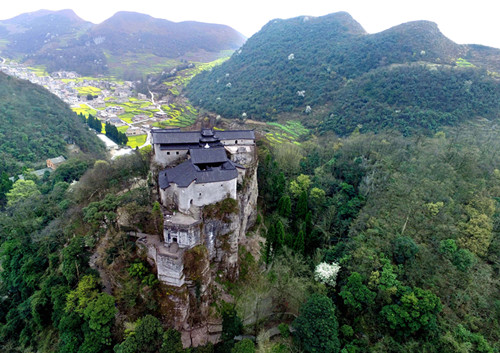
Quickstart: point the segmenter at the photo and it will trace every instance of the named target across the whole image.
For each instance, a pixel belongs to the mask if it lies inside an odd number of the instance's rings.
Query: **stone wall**
[[[185,283],[185,279],[183,271],[184,265],[182,259],[182,251],[178,251],[178,253],[174,254],[169,254],[166,252],[157,252],[156,258],[156,262],[158,278],[161,281],[177,287],[181,287]]]
[[[249,145],[253,146],[254,144],[255,146],[255,141],[251,139],[244,139],[236,140],[232,139],[234,140],[220,140],[223,145],[230,146]]]
[[[211,183],[198,183],[194,182],[185,188],[178,187],[175,183],[171,183],[169,187],[164,190],[160,189],[161,201],[165,207],[176,207],[180,212],[188,213],[190,208],[194,206],[200,207],[218,202],[229,196],[235,200],[237,196],[237,179]]]
[[[178,161],[186,159],[188,151],[187,149],[183,150],[161,150],[160,145],[158,144],[154,144],[154,162],[159,165],[163,167],[177,163]]]
[[[201,242],[200,229],[200,221],[190,216],[179,213],[173,214],[175,215],[164,214],[164,229],[163,236],[165,245],[169,245],[175,243],[181,248],[190,248]]]

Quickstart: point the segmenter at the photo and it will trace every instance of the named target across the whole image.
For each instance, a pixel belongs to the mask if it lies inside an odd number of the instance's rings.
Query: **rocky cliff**
[[[184,253],[184,265],[185,285],[178,290],[187,294],[183,300],[177,301],[176,306],[177,317],[176,324],[181,332],[184,346],[196,346],[218,341],[222,328],[222,321],[213,308],[222,297],[228,297],[220,283],[226,281],[235,281],[239,275],[238,251],[248,229],[252,227],[255,223],[257,213],[256,208],[258,192],[256,175],[257,167],[255,163],[247,169],[247,174],[239,191],[237,200],[227,199],[212,205],[205,206],[202,211],[201,235],[202,243]]]
[[[171,308],[165,319],[182,333],[182,340],[185,347],[203,345],[209,342],[218,342],[222,328],[222,321],[215,308],[220,300],[231,300],[220,283],[237,280],[239,276],[239,248],[245,241],[246,233],[255,223],[257,212],[256,204],[258,195],[257,178],[257,159],[254,152],[243,155],[235,152],[230,159],[237,159],[245,168],[244,176],[238,181],[236,200],[229,197],[219,202],[201,207],[192,206],[188,213],[175,212],[164,208],[165,228],[162,240],[158,234],[141,238],[138,243],[147,248],[148,256],[156,268],[158,277],[164,284],[166,293],[165,306]],[[168,237],[193,245],[180,248],[178,243],[166,243]]]

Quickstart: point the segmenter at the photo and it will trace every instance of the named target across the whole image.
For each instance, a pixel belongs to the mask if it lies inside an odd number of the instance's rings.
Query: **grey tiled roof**
[[[174,183],[181,187],[187,187],[194,181],[197,183],[208,183],[226,181],[238,178],[238,173],[234,164],[228,160],[219,167],[212,167],[205,170],[200,170],[197,166],[193,164],[191,160],[187,160],[176,167],[160,171],[159,176],[159,185],[162,190],[170,186],[170,183]]]
[[[153,129],[151,133],[153,137],[153,144],[165,144],[169,145],[172,144],[176,145],[189,144],[196,144],[200,142],[200,138],[203,138],[202,133],[207,135],[210,130],[194,131],[181,131],[178,129]],[[221,131],[217,130],[213,132],[213,138],[225,140],[251,139],[255,140],[255,134],[253,130],[233,130]]]
[[[165,151],[172,150],[184,150],[188,149],[199,148],[200,147],[198,141],[197,143],[183,144],[160,144],[160,150],[167,150]]]
[[[189,152],[193,164],[207,164],[222,163],[228,160],[225,149],[222,147],[215,148],[202,148],[190,149]]]
[[[54,164],[59,164],[65,161],[66,160],[65,157],[61,156],[59,156],[54,158],[48,159]]]
[[[255,134],[253,130],[228,130],[226,131],[216,131],[215,133],[218,138],[222,140],[230,140],[247,139],[251,139],[255,140]]]
[[[200,138],[200,132],[191,132],[173,131],[159,130],[161,131],[156,130],[152,130],[153,144],[190,144],[198,143]]]

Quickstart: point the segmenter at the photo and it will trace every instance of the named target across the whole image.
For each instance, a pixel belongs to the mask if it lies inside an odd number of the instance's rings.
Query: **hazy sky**
[[[428,20],[436,22],[443,33],[455,42],[462,44],[469,43],[482,44],[500,48],[500,20],[498,20],[500,4],[497,0],[452,1],[446,0],[337,0],[248,0],[244,1],[230,0],[111,0],[3,0],[0,12],[0,19],[7,19],[22,13],[40,9],[57,10],[71,8],[83,19],[96,23],[100,23],[119,11],[135,11],[176,22],[190,20],[229,25],[249,38],[271,19],[278,18],[285,19],[302,15],[319,16],[339,11],[347,11],[370,33],[375,33],[404,22],[415,20]]]

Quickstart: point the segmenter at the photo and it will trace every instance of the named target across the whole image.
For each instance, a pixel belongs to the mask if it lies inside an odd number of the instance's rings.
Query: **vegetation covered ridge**
[[[445,37],[434,23],[425,21],[406,23],[376,34],[368,34],[347,14],[340,13],[316,18],[302,17],[286,20],[273,20],[252,37],[223,64],[197,76],[189,83],[187,93],[192,103],[228,118],[239,118],[244,114],[247,118],[267,121],[286,120],[289,114],[300,115],[306,127],[316,127],[344,135],[350,133],[359,125],[362,131],[376,131],[388,127],[407,133],[418,131],[437,131],[438,127],[477,117],[495,119],[500,87],[494,72],[499,70],[493,59],[500,57],[500,50],[480,51],[477,46],[458,45]],[[330,121],[325,125],[318,126],[324,120]]]
[[[161,72],[164,67],[172,67],[185,60],[208,62],[223,56],[226,51],[236,49],[246,40],[243,35],[228,26],[190,21],[177,23],[134,12],[119,12],[98,25],[82,20],[71,11],[49,11],[45,10],[21,15],[11,19],[0,21],[0,40],[3,45],[3,55],[13,59],[23,57],[23,62],[46,66],[48,72],[60,71],[74,71],[85,75],[112,74],[129,77]]]

